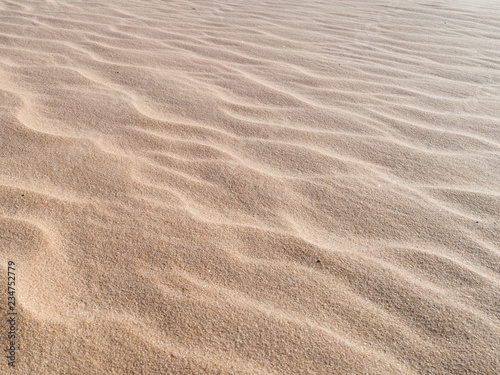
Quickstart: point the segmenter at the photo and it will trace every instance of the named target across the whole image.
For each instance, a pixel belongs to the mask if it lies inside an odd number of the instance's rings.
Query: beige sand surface
[[[16,370],[9,369],[4,352],[0,361],[0,374],[500,374],[500,3],[496,1],[409,1],[287,0],[142,1],[0,0],[0,213],[1,348],[7,348],[7,261],[16,261],[17,335]]]

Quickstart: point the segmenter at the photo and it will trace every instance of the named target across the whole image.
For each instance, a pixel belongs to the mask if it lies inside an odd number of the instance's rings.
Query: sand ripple
[[[493,1],[428,2],[346,1],[112,1],[107,2],[2,0],[0,4],[0,198],[0,251],[3,269],[9,259],[18,262],[20,326],[18,374],[497,374],[500,368],[500,87],[500,7]]]

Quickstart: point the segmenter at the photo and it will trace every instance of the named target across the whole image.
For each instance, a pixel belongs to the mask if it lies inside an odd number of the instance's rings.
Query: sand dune
[[[500,6],[496,1],[225,1],[0,1],[0,248],[3,282],[7,282],[8,261],[16,262],[17,341],[15,371],[3,357],[0,373],[41,374],[500,374]],[[2,348],[9,346],[6,333],[2,335]],[[7,317],[2,319],[3,333],[8,330]],[[7,296],[1,303],[7,313]]]

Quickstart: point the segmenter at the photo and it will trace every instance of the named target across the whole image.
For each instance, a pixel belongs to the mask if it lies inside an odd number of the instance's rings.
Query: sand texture
[[[500,3],[496,1],[269,0],[147,1],[0,0],[0,218],[1,346],[0,373],[40,375],[120,374],[368,374],[500,374]],[[7,366],[7,261],[16,262],[17,345],[15,370]]]

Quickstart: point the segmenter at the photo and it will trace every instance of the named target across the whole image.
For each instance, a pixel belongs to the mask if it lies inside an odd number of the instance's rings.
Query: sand
[[[16,311],[15,368],[11,368],[4,352],[0,361],[1,374],[500,374],[500,4],[496,1],[291,1],[68,1],[0,1],[0,255],[2,291],[1,348],[8,349],[8,261],[14,262]]]

